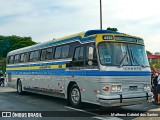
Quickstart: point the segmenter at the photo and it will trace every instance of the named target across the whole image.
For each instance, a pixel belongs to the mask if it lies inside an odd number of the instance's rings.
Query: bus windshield
[[[102,65],[115,66],[131,66],[129,65],[141,66],[146,67],[144,66],[149,66],[149,64],[146,55],[144,47],[145,46],[133,44],[121,43],[105,42],[101,42],[103,43],[99,43],[98,48],[99,52],[100,62]]]
[[[135,65],[140,65],[144,67],[147,66],[149,66],[149,64],[145,50],[144,46],[140,45],[132,44],[127,45],[129,46],[129,50],[131,54],[132,60],[132,64]]]

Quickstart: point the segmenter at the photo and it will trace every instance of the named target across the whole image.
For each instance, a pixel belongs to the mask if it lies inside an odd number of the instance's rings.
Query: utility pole
[[[102,31],[102,1],[100,0],[100,28]]]

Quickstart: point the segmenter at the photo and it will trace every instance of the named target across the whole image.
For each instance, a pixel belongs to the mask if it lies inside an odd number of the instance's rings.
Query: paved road
[[[2,111],[16,111],[20,112],[31,111],[37,111],[41,112],[42,111],[46,111],[46,113],[50,115],[55,116],[54,118],[49,117],[45,118],[29,118],[31,120],[80,120],[128,120],[133,119],[137,120],[150,119],[158,119],[158,117],[136,117],[138,116],[132,117],[111,117],[111,114],[108,113],[111,111],[115,112],[114,111],[118,112],[125,111],[131,113],[136,113],[137,111],[141,112],[142,111],[160,111],[160,106],[152,104],[152,103],[136,105],[119,107],[112,107],[104,108],[97,106],[89,104],[84,104],[83,109],[75,109],[66,105],[66,101],[63,99],[46,96],[42,95],[26,93],[25,95],[18,95],[14,89],[7,87],[0,87],[0,107],[1,115]],[[29,119],[27,118],[0,118],[0,120],[14,120],[12,119],[19,120],[24,120]],[[71,117],[63,117],[64,116],[73,116]],[[53,112],[48,112],[48,111],[52,111]],[[61,117],[58,117],[58,115],[61,116]]]

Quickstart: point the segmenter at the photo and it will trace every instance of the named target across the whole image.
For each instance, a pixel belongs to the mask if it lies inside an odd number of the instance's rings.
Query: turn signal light
[[[108,91],[109,89],[109,87],[105,87],[105,89],[103,90]]]

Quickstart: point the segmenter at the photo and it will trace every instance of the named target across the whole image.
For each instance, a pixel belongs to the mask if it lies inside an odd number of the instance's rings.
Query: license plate
[[[131,91],[137,90],[137,86],[129,86],[130,90],[133,90]]]

